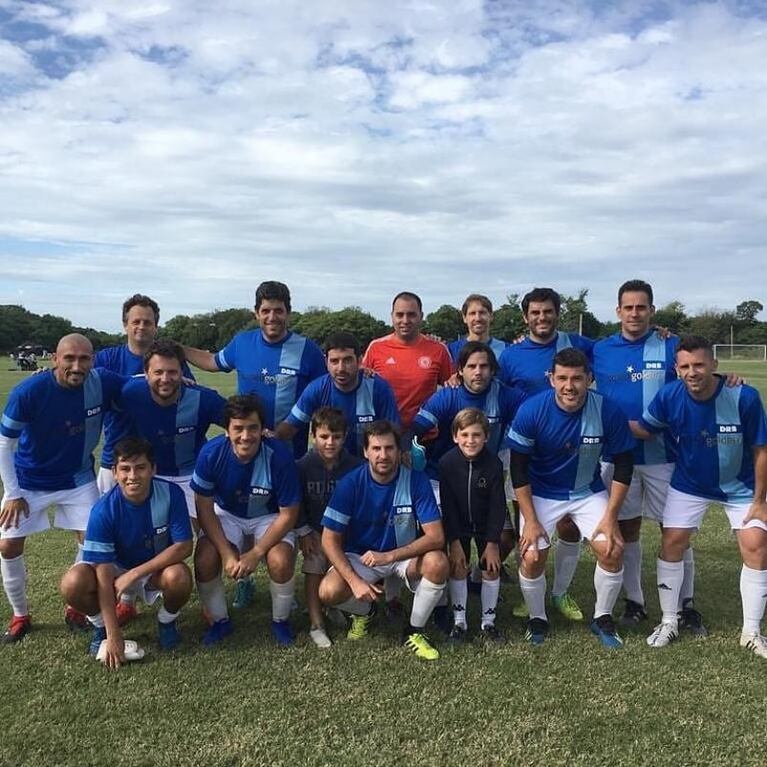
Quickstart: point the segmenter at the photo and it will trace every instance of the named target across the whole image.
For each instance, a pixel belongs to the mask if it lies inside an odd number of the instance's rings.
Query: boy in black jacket
[[[449,590],[454,614],[454,625],[449,638],[455,644],[465,641],[467,628],[466,618],[467,586],[466,578],[470,570],[471,540],[475,541],[482,573],[481,598],[481,636],[492,641],[504,641],[494,624],[500,584],[500,567],[499,540],[508,514],[502,462],[485,447],[490,431],[488,419],[482,411],[474,408],[465,408],[458,413],[452,423],[452,435],[456,446],[439,461],[439,473],[441,504],[450,564]]]

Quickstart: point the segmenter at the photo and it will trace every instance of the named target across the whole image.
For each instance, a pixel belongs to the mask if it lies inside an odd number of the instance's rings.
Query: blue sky
[[[392,294],[407,288],[421,293],[428,311],[478,290],[500,303],[508,293],[548,284],[568,294],[589,286],[591,308],[603,319],[611,318],[618,284],[638,276],[653,283],[658,306],[679,298],[691,311],[714,306],[730,309],[745,298],[767,302],[762,276],[767,260],[767,15],[763,4],[736,2],[495,2],[412,0],[318,2],[155,0],[84,2],[0,2],[0,303],[21,303],[34,311],[65,315],[79,324],[117,330],[121,300],[137,291],[158,299],[165,317],[252,304],[254,286],[263,279],[283,279],[292,289],[295,307],[359,305],[385,318]]]

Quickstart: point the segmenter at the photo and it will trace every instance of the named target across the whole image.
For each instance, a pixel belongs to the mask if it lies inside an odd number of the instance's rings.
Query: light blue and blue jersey
[[[322,518],[322,526],[344,535],[344,551],[353,553],[362,554],[369,550],[383,552],[406,546],[417,538],[419,526],[442,520],[429,480],[423,472],[412,471],[404,466],[400,466],[396,476],[387,484],[380,484],[373,479],[368,465],[365,464],[353,470],[337,481],[335,490]]]
[[[704,401],[694,400],[681,380],[662,387],[638,422],[646,431],[655,432],[667,429],[678,444],[678,455],[670,485],[681,492],[711,500],[735,503],[748,503],[753,499],[754,481],[753,447],[767,445],[767,420],[758,391],[747,385],[728,387],[720,376],[717,389],[712,397]]]
[[[237,458],[226,435],[219,435],[206,443],[200,451],[190,485],[194,492],[204,497],[213,497],[216,504],[229,513],[241,518],[249,519],[278,513],[280,508],[298,505],[301,501],[302,495],[296,466],[289,449],[279,440],[272,438],[263,438],[258,452],[254,458],[244,463]]]
[[[103,369],[92,369],[79,388],[66,388],[57,383],[53,370],[31,376],[13,389],[4,410],[0,432],[7,437],[20,440],[13,457],[20,488],[28,490],[51,491],[70,489],[95,481],[93,453],[100,439],[104,414],[115,406],[126,379]]]
[[[118,485],[113,488],[96,503],[90,513],[83,545],[83,561],[95,564],[114,563],[127,570],[145,563],[172,545],[193,539],[184,492],[177,486],[160,478],[153,478],[149,496],[142,504],[136,505],[126,499]]]
[[[572,413],[565,411],[557,404],[554,390],[550,389],[531,398],[520,406],[508,434],[509,445],[512,451],[530,455],[529,472],[532,495],[555,500],[578,500],[605,489],[600,472],[600,458],[604,452],[613,455],[633,451],[636,442],[631,434],[626,416],[618,406],[595,391],[589,390],[583,407]]]
[[[463,337],[448,344],[448,351],[455,367],[457,365],[458,358],[461,350],[468,341],[469,338]],[[491,349],[498,360],[508,345],[507,342],[492,336],[486,343]]]

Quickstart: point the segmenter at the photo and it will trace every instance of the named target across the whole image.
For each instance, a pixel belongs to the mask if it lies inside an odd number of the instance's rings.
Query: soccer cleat
[[[523,601],[513,607],[512,611],[512,615],[516,618],[523,619],[529,619],[529,611],[526,603]]]
[[[106,639],[106,627],[94,627],[88,649],[89,655],[96,657],[98,656],[102,644]]]
[[[351,622],[347,634],[347,639],[357,641],[365,638],[369,632],[369,625],[375,612],[372,610],[366,615],[351,615]]]
[[[503,635],[494,624],[481,626],[480,635],[481,639],[489,644],[501,644],[505,642],[505,639]]]
[[[404,646],[415,654],[419,658],[426,660],[435,660],[439,658],[439,652],[430,642],[428,638],[425,634],[419,632],[415,632],[407,635],[404,641]]]
[[[767,658],[767,638],[757,632],[753,633],[742,633],[740,639],[740,646],[751,651],[756,655],[763,658]]]
[[[6,644],[10,644],[18,642],[31,630],[31,619],[29,615],[21,616],[14,615],[8,628],[4,634],[0,638],[0,643]]]
[[[332,642],[324,628],[319,627],[310,629],[309,634],[311,639],[317,647],[324,649],[332,647]]]
[[[552,602],[555,608],[567,619],[571,621],[582,621],[584,616],[579,606],[572,596],[567,592],[560,596],[552,596]]]
[[[295,635],[289,620],[279,621],[272,620],[271,625],[271,632],[276,644],[282,647],[287,647],[292,646],[295,642]]]
[[[91,624],[89,622],[85,614],[68,605],[66,605],[64,613],[64,621],[70,631],[77,632],[85,632],[89,630]]]
[[[700,639],[704,638],[708,635],[708,631],[702,622],[702,618],[701,613],[694,608],[692,599],[688,599],[684,601],[682,610],[679,613],[679,628],[687,630],[696,638]]]
[[[647,613],[643,605],[631,600],[626,599],[624,612],[619,621],[620,625],[625,628],[637,628],[641,622],[647,619]]]
[[[533,618],[528,620],[527,630],[524,637],[527,642],[535,646],[541,646],[545,641],[549,627],[548,622],[540,618]]]
[[[158,620],[158,639],[160,646],[163,650],[172,650],[177,648],[181,642],[181,636],[177,624],[177,620],[174,620],[168,623],[163,623]]]
[[[232,607],[236,609],[242,609],[247,607],[253,602],[255,589],[254,580],[250,577],[237,580],[235,589],[235,593],[232,604]]]
[[[137,617],[138,613],[137,609],[134,603],[128,602],[124,602],[121,600],[116,603],[115,610],[119,627],[120,626],[124,626]]]
[[[460,624],[454,624],[448,636],[448,643],[454,646],[463,645],[467,640],[467,631],[466,627]]]
[[[205,646],[211,646],[221,641],[233,633],[234,629],[231,621],[228,617],[214,622],[210,626],[203,636],[202,643]]]
[[[622,649],[624,645],[623,641],[617,632],[612,616],[608,614],[604,614],[593,620],[590,627],[591,631],[600,641],[603,646],[612,649]]]
[[[439,605],[434,608],[432,615],[432,619],[436,627],[446,635],[448,635],[452,629],[453,623],[451,612],[447,605]]]
[[[649,646],[656,648],[665,647],[678,637],[678,632],[677,627],[670,623],[662,622],[656,626],[652,634],[648,637],[646,641]]]

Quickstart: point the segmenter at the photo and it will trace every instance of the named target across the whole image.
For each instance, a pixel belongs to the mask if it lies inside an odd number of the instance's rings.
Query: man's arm
[[[613,455],[614,468],[612,481],[608,491],[608,503],[604,514],[594,531],[592,541],[598,533],[602,533],[606,540],[606,553],[609,557],[615,547],[623,548],[623,541],[618,528],[618,514],[628,492],[633,473],[633,456],[631,450]]]
[[[443,549],[445,545],[445,538],[443,526],[441,521],[424,523],[421,528],[423,534],[407,545],[385,552],[378,552],[368,551],[361,558],[362,563],[369,567],[377,566],[419,557],[430,551]]]
[[[343,533],[324,527],[322,533],[322,548],[327,558],[332,566],[349,586],[355,598],[364,601],[375,601],[381,591],[380,588],[363,580],[353,569],[343,549],[344,538]]]
[[[279,439],[289,441],[297,434],[299,428],[286,421],[283,421],[278,424],[274,431],[274,435]]]
[[[539,538],[549,539],[545,530],[538,520],[534,506],[529,477],[529,467],[530,455],[516,451],[512,448],[510,454],[510,473],[520,511],[525,523],[523,532],[519,534],[519,554],[522,558],[528,549],[532,549],[534,562],[538,560],[538,552],[537,543]]]
[[[3,484],[5,501],[0,512],[0,529],[7,529],[11,527],[17,527],[22,515],[29,517],[29,508],[19,485],[14,463],[14,452],[18,439],[0,435],[0,478]]]
[[[186,346],[182,346],[187,361],[196,367],[209,372],[219,372],[220,370],[216,362],[214,353],[204,350]]]
[[[248,574],[256,569],[259,561],[264,558],[269,550],[280,541],[289,532],[295,528],[299,513],[299,503],[286,507],[280,506],[278,516],[272,523],[263,536],[250,551],[240,557],[241,567],[245,570],[244,574]]]
[[[226,537],[214,509],[214,498],[195,493],[195,500],[198,522],[205,535],[211,542],[221,558],[223,570],[231,577],[237,577],[240,565],[239,557],[233,549]]]
[[[110,562],[95,565],[99,606],[106,630],[107,639],[105,664],[108,668],[116,669],[125,662],[123,636],[117,620],[115,605],[116,597],[114,570],[114,564]]]

